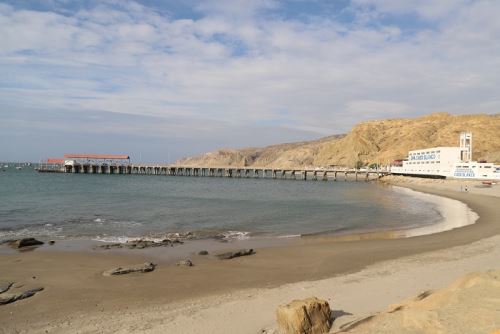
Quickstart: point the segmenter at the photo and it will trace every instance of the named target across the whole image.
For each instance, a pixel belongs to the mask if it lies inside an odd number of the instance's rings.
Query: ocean
[[[120,241],[132,238],[162,238],[168,235],[191,232],[193,238],[249,238],[257,236],[284,237],[308,234],[345,234],[418,228],[435,224],[443,218],[434,201],[373,182],[315,181],[252,179],[236,179],[201,177],[177,177],[173,176],[52,174],[38,173],[29,167],[19,170],[10,167],[0,172],[0,240],[13,239],[26,236],[55,239],[77,238],[108,241]]]

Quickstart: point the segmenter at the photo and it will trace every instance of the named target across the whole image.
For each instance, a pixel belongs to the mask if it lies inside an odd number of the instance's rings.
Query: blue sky
[[[500,105],[500,22],[497,18],[500,8],[499,1],[439,0],[403,1],[397,0],[307,1],[299,0],[121,1],[18,0],[0,2],[0,160],[38,160],[67,152],[128,153],[136,160],[164,162],[222,147],[243,147],[311,139],[347,131],[358,122],[374,119],[417,116],[439,111],[454,113],[498,113]]]

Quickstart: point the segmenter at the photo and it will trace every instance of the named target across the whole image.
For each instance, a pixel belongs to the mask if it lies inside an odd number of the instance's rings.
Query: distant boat
[[[9,167],[9,165],[5,165],[2,167],[7,168]]]
[[[18,166],[14,168],[18,169],[16,170],[20,170],[24,167]]]

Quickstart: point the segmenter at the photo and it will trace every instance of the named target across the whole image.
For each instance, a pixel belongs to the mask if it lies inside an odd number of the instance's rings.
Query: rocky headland
[[[282,144],[260,148],[222,149],[197,156],[184,158],[176,162],[177,165],[192,166],[246,166],[278,168],[318,167],[339,166],[353,167],[360,163],[364,165],[377,164],[389,164],[394,160],[406,158],[408,150],[430,147],[445,146],[458,146],[458,137],[460,132],[469,131],[473,133],[474,143],[474,159],[500,163],[500,114],[488,115],[484,114],[474,115],[451,115],[447,113],[435,113],[424,117],[408,119],[393,119],[362,122],[353,127],[351,131],[346,134],[335,135],[312,141]]]

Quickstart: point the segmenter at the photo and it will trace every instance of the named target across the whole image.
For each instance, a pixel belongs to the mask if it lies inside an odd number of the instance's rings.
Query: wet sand
[[[161,318],[175,317],[176,312],[181,312],[188,305],[207,298],[211,300],[206,307],[211,308],[218,304],[219,296],[238,295],[250,289],[272,289],[286,284],[324,279],[335,276],[344,277],[376,263],[465,245],[500,234],[500,208],[498,197],[436,188],[431,186],[411,184],[413,189],[451,198],[464,202],[481,217],[475,224],[445,232],[403,239],[377,239],[344,241],[328,237],[297,238],[275,247],[257,248],[255,255],[222,261],[209,256],[192,256],[195,267],[178,267],[168,261],[161,263],[154,272],[143,274],[132,274],[121,277],[102,277],[102,271],[121,265],[136,264],[151,260],[152,254],[138,250],[123,253],[100,251],[53,251],[44,247],[44,251],[0,253],[0,271],[2,279],[42,286],[45,290],[31,298],[0,307],[0,333],[23,332],[60,332],[77,331],[84,332],[144,331],[157,332],[167,325]],[[185,328],[178,332],[194,332],[190,326],[196,323],[196,313],[191,320],[186,319],[178,325]],[[113,327],[105,327],[108,319],[115,319]],[[228,244],[227,248],[240,248],[239,244]],[[252,332],[239,328],[239,332]]]

